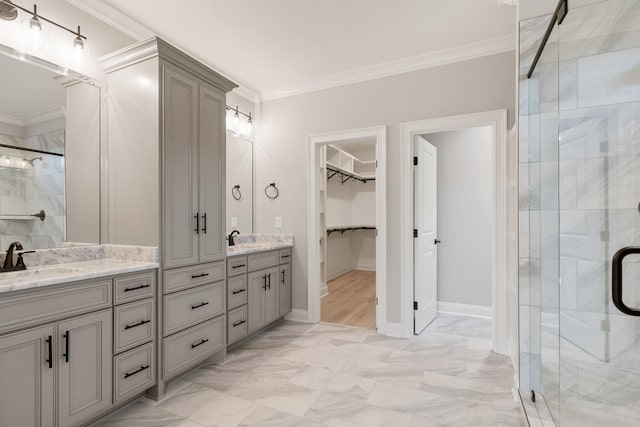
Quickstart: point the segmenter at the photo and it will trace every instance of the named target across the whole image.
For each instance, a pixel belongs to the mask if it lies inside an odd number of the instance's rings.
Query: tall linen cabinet
[[[225,354],[226,340],[224,331],[225,301],[219,299],[224,293],[226,247],[225,238],[225,116],[226,94],[237,85],[159,38],[153,38],[103,57],[100,61],[107,75],[108,91],[108,155],[106,160],[108,201],[108,240],[113,244],[158,246],[160,250],[158,313],[158,385],[154,393],[158,397],[163,395],[166,383],[213,356]]]

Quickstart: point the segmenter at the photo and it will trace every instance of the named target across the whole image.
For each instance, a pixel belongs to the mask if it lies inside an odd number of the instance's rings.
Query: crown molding
[[[85,0],[65,0],[70,4],[96,18],[108,24],[138,41],[149,39],[155,35],[153,31],[138,21],[130,17],[103,0],[94,0],[89,3]]]
[[[20,126],[24,126],[24,122],[21,118],[14,116],[6,114],[0,113],[0,123],[11,125]]]
[[[509,36],[487,40],[407,58],[388,62],[330,75],[282,89],[262,92],[260,93],[262,101],[268,101],[360,82],[448,64],[501,53],[516,49],[516,35]]]
[[[56,106],[25,117],[19,117],[0,113],[0,123],[18,126],[22,127],[26,127],[51,120],[64,117],[66,116],[66,108],[63,106]]]

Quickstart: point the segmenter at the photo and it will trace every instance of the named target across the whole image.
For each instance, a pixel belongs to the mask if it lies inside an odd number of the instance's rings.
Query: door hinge
[[[413,237],[416,238],[418,237],[418,231],[419,230],[415,229],[413,231]]]
[[[417,311],[418,309],[418,302],[416,301],[414,301],[413,305],[414,311]]]
[[[378,304],[378,297],[376,297],[375,301],[376,303],[376,307]]]
[[[375,232],[375,236],[378,237],[378,230],[376,227]]]
[[[414,166],[418,165],[418,157],[416,156],[414,156],[413,160],[413,164]]]
[[[375,164],[375,168],[378,168],[378,162],[376,159]]]

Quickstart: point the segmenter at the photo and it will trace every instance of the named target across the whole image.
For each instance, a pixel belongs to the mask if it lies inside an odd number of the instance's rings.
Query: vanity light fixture
[[[247,114],[239,110],[238,106],[234,107],[236,108],[226,105],[227,114],[226,117],[226,126],[227,130],[231,131],[236,137],[242,135],[246,137],[251,137],[253,132],[253,117],[251,112]],[[248,119],[241,124],[240,118],[241,115]]]
[[[4,13],[2,16],[5,20],[4,16],[14,9],[14,8],[31,15],[31,19],[23,21],[23,26],[31,33],[29,37],[34,49],[42,50],[43,36],[47,29],[43,25],[43,21],[47,23],[55,26],[74,35],[73,46],[80,51],[85,48],[87,37],[81,34],[80,27],[75,31],[67,27],[45,17],[39,14],[37,10],[37,4],[34,4],[32,11],[14,3],[8,0],[0,0],[0,10]]]

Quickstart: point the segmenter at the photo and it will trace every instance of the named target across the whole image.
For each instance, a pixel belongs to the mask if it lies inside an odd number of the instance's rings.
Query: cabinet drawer
[[[248,314],[247,309],[247,305],[244,305],[228,312],[228,345],[238,341],[247,336],[248,332],[247,318]]]
[[[241,274],[247,273],[247,256],[242,256],[240,257],[235,257],[227,259],[227,268],[228,276],[235,276]]]
[[[114,353],[119,353],[144,343],[152,340],[154,336],[155,324],[155,305],[153,299],[150,299],[118,306],[114,310]]]
[[[256,254],[248,255],[248,271],[253,271],[261,269],[272,266],[278,265],[280,258],[278,251],[270,251],[272,252],[260,253]]]
[[[165,296],[164,299],[164,335],[166,336],[213,317],[224,313],[225,309],[225,303],[224,282],[217,283],[196,288]]]
[[[281,249],[279,252],[280,264],[288,263],[291,262],[292,254],[292,248],[288,248],[284,249]]]
[[[156,384],[155,351],[154,342],[114,357],[113,364],[114,379],[113,380],[114,388],[113,399],[115,404],[128,399],[142,392]]]
[[[221,280],[225,279],[225,261],[212,263],[166,271],[164,273],[164,292],[169,293]]]
[[[235,277],[227,279],[228,308],[231,309],[247,303],[247,296],[248,292],[247,283],[247,278],[246,274],[241,276]]]
[[[156,275],[155,271],[131,276],[119,277],[114,279],[114,304],[117,305],[128,302],[155,296],[155,277]]]
[[[111,279],[89,282],[81,282],[55,289],[49,289],[11,297],[0,298],[0,332],[44,322],[54,320],[62,316],[67,316],[112,307],[112,283]]]
[[[163,370],[165,379],[170,379],[180,373],[181,373],[220,350],[224,347],[224,341],[226,319],[224,315],[215,319],[206,322],[174,335],[163,340],[164,352],[164,366]]]

